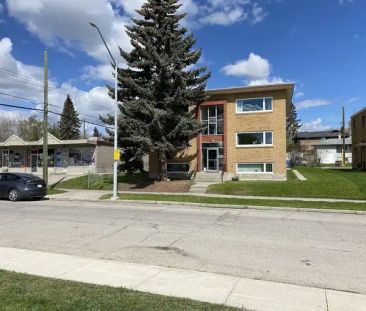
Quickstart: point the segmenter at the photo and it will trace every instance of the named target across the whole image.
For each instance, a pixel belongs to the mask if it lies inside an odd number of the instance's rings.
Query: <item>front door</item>
[[[218,154],[219,156],[218,148],[208,148],[207,151],[207,170],[210,171],[218,171],[219,167]]]
[[[36,154],[32,154],[31,157],[31,168],[32,172],[37,172],[37,163],[38,155]]]

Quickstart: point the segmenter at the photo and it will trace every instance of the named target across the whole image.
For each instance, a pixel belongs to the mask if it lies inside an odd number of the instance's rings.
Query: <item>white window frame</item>
[[[239,148],[256,148],[261,147],[259,148],[268,147],[273,147],[274,143],[274,136],[273,131],[253,131],[251,132],[242,132],[236,133],[236,147]],[[272,133],[272,144],[265,144],[267,143],[261,144],[253,144],[243,145],[239,145],[239,141],[238,136],[241,134],[255,134],[258,133],[262,133],[263,135],[263,140],[265,143],[266,139],[266,133]]]
[[[240,162],[236,163],[236,173],[239,174],[273,174],[274,168],[274,163],[272,162]],[[239,165],[243,165],[248,164],[263,165],[264,171],[262,172],[240,172],[238,168],[239,168]],[[272,172],[267,172],[267,168],[266,166],[267,164],[271,164],[272,166]]]
[[[244,114],[261,113],[268,113],[273,112],[273,97],[258,97],[256,98],[247,98],[237,99],[236,102],[236,114]],[[262,106],[262,110],[252,111],[238,111],[238,102],[241,101],[255,100],[256,99],[262,99],[263,101]],[[270,98],[272,101],[272,109],[270,110],[266,110],[265,107],[265,99],[267,99]]]
[[[185,173],[189,173],[190,169],[190,163],[167,163],[168,166],[168,164],[171,165],[187,165],[189,166],[189,170],[187,171],[168,171],[168,170],[167,168],[167,173],[179,173],[183,174]]]

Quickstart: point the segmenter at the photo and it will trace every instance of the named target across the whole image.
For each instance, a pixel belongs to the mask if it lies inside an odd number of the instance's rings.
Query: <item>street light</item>
[[[118,96],[117,92],[118,82],[118,68],[117,63],[110,51],[106,42],[100,30],[96,24],[92,22],[88,23],[94,28],[96,28],[109,54],[115,67],[115,99],[114,130],[114,158],[113,181],[113,193],[112,200],[116,200],[118,199],[117,186],[117,175],[119,156],[120,153],[118,149],[118,121],[117,123],[118,117],[118,101],[117,96]]]

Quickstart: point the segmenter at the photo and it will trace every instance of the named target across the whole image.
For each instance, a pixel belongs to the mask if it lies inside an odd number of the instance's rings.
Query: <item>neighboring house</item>
[[[366,170],[366,107],[364,109],[355,114],[351,117],[352,135],[352,146],[353,160],[352,165],[354,169]]]
[[[96,173],[111,173],[113,166],[113,146],[107,143],[100,138],[93,137],[88,139],[68,140],[60,140],[48,133],[48,159],[49,173],[86,173],[90,171]],[[0,143],[0,170],[8,170],[11,172],[22,172],[41,173],[43,162],[43,137],[38,141],[24,141],[15,135],[13,135],[4,142]]]
[[[327,131],[322,131],[304,132],[300,132],[297,134],[296,141],[300,147],[300,151],[303,155],[303,159],[307,161],[316,161],[316,150],[315,146],[319,145],[323,141],[329,139],[341,139],[343,134],[338,130],[331,130]],[[346,132],[346,138],[350,137],[350,133]]]
[[[342,161],[342,157],[343,139],[337,138],[329,139],[322,140],[314,146],[317,162],[321,164],[334,164],[338,161]],[[348,136],[345,140],[345,152],[346,162],[352,163],[352,138]]]
[[[205,91],[209,99],[195,108],[196,118],[207,125],[203,133],[191,141],[191,147],[179,153],[168,160],[168,175],[173,176],[182,172],[191,175],[197,172],[211,173],[222,172],[224,180],[229,180],[237,175],[240,179],[273,179],[286,180],[286,120],[287,112],[292,101],[294,84],[279,84],[273,85],[221,89]],[[158,158],[156,154],[150,154],[150,176],[155,179],[159,174]]]

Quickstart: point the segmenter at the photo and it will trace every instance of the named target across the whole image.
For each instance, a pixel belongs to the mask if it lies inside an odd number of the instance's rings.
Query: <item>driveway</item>
[[[172,206],[158,206],[130,203],[92,202],[77,201],[73,202],[46,200],[46,201],[10,203],[6,201],[0,201],[0,246],[22,248],[147,264],[226,274],[248,278],[349,291],[366,294],[366,215],[312,213],[284,211],[237,210]]]

